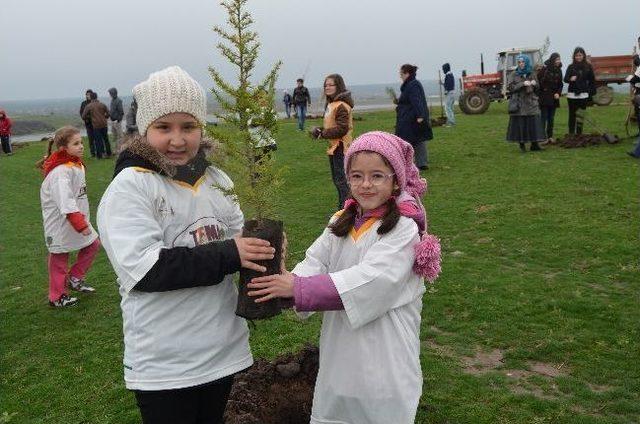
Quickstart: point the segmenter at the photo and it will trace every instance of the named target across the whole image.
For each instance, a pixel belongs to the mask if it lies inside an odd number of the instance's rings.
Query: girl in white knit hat
[[[98,225],[105,249],[117,275],[121,300],[125,349],[123,362],[126,387],[134,392],[144,423],[220,423],[235,374],[253,363],[248,343],[248,329],[245,321],[235,315],[237,291],[230,276],[242,267],[264,272],[264,268],[253,261],[273,258],[274,249],[264,240],[240,237],[243,215],[236,201],[221,190],[233,185],[227,175],[206,160],[210,145],[203,137],[206,112],[206,100],[203,88],[181,68],[174,66],[155,73],[134,88],[133,92],[138,104],[137,121],[140,134],[127,145],[117,160],[114,178],[104,194],[98,209]]]

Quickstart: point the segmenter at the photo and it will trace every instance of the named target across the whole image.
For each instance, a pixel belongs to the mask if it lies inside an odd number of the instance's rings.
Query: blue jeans
[[[455,125],[455,118],[454,109],[455,99],[455,95],[453,91],[451,91],[446,94],[445,111],[447,119],[447,124],[450,125]]]
[[[6,154],[12,154],[12,148],[9,135],[5,136],[0,136],[1,143],[3,152]]]
[[[289,103],[285,103],[285,112],[288,119],[291,117],[291,104]]]
[[[297,116],[299,130],[304,130],[304,122],[305,124],[307,105],[305,104],[295,104]]]

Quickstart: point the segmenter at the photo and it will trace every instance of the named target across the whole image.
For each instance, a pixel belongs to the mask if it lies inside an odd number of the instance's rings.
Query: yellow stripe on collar
[[[371,228],[379,218],[375,217],[371,217],[363,224],[356,230],[352,227],[349,234],[352,238],[354,242],[357,242],[359,238],[370,230]]]
[[[205,175],[203,175],[192,185],[188,183],[181,181],[175,180],[171,180],[175,183],[180,186],[187,188],[191,190],[195,193],[197,193],[200,185],[204,182],[205,178]]]

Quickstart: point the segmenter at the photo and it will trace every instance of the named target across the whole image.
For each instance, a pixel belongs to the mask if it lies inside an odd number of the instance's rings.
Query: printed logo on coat
[[[80,186],[79,192],[77,197],[80,198],[82,198],[87,196],[87,190],[86,185],[81,187]]]
[[[172,244],[172,246],[198,246],[225,239],[229,229],[229,227],[214,217],[202,217],[188,226],[181,232],[177,235]]]
[[[156,199],[156,210],[158,214],[162,217],[164,217],[169,215],[173,216],[175,213],[171,205],[169,204],[168,203],[164,197],[159,197],[161,198]]]

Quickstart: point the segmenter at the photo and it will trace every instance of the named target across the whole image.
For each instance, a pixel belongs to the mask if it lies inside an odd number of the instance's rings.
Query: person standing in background
[[[101,160],[104,156],[106,150],[106,156],[111,157],[112,153],[108,137],[107,120],[110,116],[107,106],[99,101],[96,92],[90,93],[91,101],[83,110],[82,119],[85,120],[89,119],[91,123],[93,131],[96,151],[96,157]]]
[[[138,107],[137,102],[135,98],[133,98],[126,116],[126,133],[129,135],[134,135],[138,133],[137,120],[136,116]]]
[[[564,82],[569,84],[568,88],[567,97],[569,112],[568,124],[569,130],[569,134],[582,134],[583,130],[583,124],[582,119],[577,119],[577,113],[578,109],[585,111],[590,99],[595,92],[595,77],[592,66],[587,60],[587,56],[585,50],[581,47],[576,47],[572,57],[572,62],[567,68],[565,75]]]
[[[83,119],[89,144],[91,157],[95,157],[96,155],[95,143],[94,138],[92,125],[90,119]],[[85,108],[91,101],[91,93],[93,93],[92,89],[88,89],[85,93],[85,100],[81,104],[79,114],[82,117]]]
[[[115,151],[119,153],[123,138],[123,131],[121,122],[124,116],[123,104],[122,100],[118,96],[117,88],[113,87],[108,90],[111,97],[110,110],[109,109],[111,133],[114,139]]]
[[[455,125],[455,116],[454,112],[455,98],[455,79],[450,67],[450,63],[446,63],[442,65],[442,69],[445,75],[443,84],[444,88],[445,96],[445,110],[447,121],[446,126],[450,127]]]
[[[293,103],[295,107],[296,112],[298,121],[298,129],[303,132],[306,116],[307,106],[311,106],[311,102],[310,95],[308,89],[304,85],[304,80],[300,77],[297,81],[297,86],[293,92]]]
[[[538,71],[537,76],[539,84],[539,99],[541,114],[541,120],[543,128],[547,137],[547,142],[553,142],[554,119],[556,110],[560,105],[559,99],[562,93],[563,86],[562,63],[559,53],[552,53],[550,57]]]
[[[428,170],[428,158],[427,141],[432,139],[433,137],[426,97],[423,86],[416,78],[417,66],[409,64],[403,64],[400,69],[399,72],[402,83],[400,90],[401,94],[398,100],[396,111],[396,129],[395,135],[410,143],[414,149],[414,160],[417,167],[421,170]]]
[[[287,118],[288,120],[291,116],[291,108],[292,98],[290,94],[289,94],[287,90],[284,90],[283,99],[283,101]]]
[[[11,156],[13,153],[10,139],[11,135],[11,131],[12,123],[11,119],[9,118],[4,110],[0,109],[0,139],[2,146],[2,150],[7,156]]]

